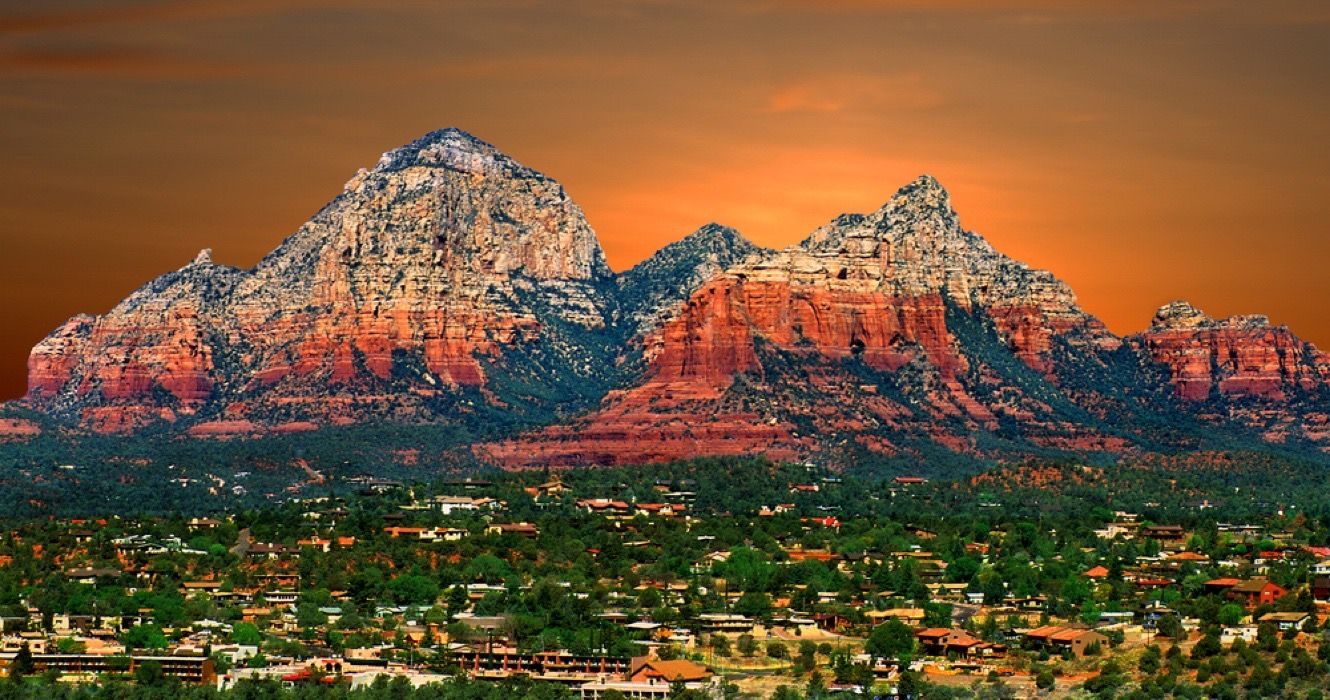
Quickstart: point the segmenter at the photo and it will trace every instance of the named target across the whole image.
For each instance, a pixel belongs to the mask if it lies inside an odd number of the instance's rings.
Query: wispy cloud
[[[40,33],[117,24],[141,24],[165,21],[204,19],[272,14],[301,8],[367,6],[365,0],[157,0],[159,1],[103,3],[89,6],[61,7],[56,2],[40,3],[42,10],[0,13],[0,36]]]
[[[236,76],[244,73],[245,69],[240,64],[201,60],[162,51],[122,46],[100,46],[102,47],[24,48],[0,50],[0,75],[85,76],[108,76],[150,79],[182,79],[201,80]]]
[[[766,111],[773,113],[833,113],[851,109],[925,109],[942,105],[945,100],[940,91],[927,83],[923,76],[917,73],[887,75],[855,74],[838,74],[804,79],[780,86],[769,95],[766,102]]]
[[[1277,0],[1272,2],[1254,3],[1236,0],[847,0],[745,0],[730,7],[749,14],[798,12],[823,15],[842,14],[871,15],[925,14],[998,18],[1028,24],[1050,24],[1066,21],[1184,20],[1207,17],[1234,22],[1297,26],[1318,26],[1330,23],[1330,7],[1322,0]]]

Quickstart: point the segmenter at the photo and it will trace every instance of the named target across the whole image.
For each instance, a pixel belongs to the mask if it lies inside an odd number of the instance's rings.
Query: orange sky
[[[1086,308],[1122,334],[1144,328],[1158,304],[1183,297],[1216,315],[1259,311],[1330,347],[1330,320],[1325,313],[1330,210],[1330,6],[1323,2],[991,2],[976,0],[672,2],[491,1],[394,3],[366,0],[1,1],[0,5],[0,291],[6,300],[0,346],[0,398],[22,394],[27,349],[74,312],[103,312],[141,284],[211,246],[218,261],[250,267],[381,153],[436,127],[462,127],[561,181],[585,210],[617,270],[711,220],[735,226],[759,244],[785,246],[842,211],[869,211],[922,171],[934,174],[950,189],[963,222],[1018,259],[1052,270],[1074,287]]]

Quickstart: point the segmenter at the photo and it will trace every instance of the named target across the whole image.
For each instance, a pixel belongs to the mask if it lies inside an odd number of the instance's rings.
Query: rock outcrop
[[[1285,326],[1271,326],[1267,316],[1246,315],[1214,320],[1187,302],[1175,301],[1160,308],[1148,329],[1136,338],[1152,360],[1167,367],[1170,385],[1180,398],[1193,402],[1219,397],[1253,397],[1282,402],[1297,395],[1315,391],[1330,382],[1330,359],[1310,344],[1300,340]]]
[[[701,287],[712,278],[748,258],[768,251],[751,243],[734,229],[711,222],[682,239],[667,245],[618,277],[620,313],[627,336],[631,338],[654,331],[678,313],[679,308]]]
[[[950,326],[957,315],[987,323],[998,343],[1024,363],[1033,377],[1054,381],[1053,340],[1090,352],[1113,350],[1121,343],[1095,319],[1079,309],[1069,288],[1046,272],[1031,269],[995,252],[983,239],[962,229],[945,190],[928,175],[904,188],[874,214],[841,216],[793,248],[755,253],[716,276],[691,297],[677,316],[643,339],[648,368],[642,384],[608,396],[600,410],[570,426],[558,426],[481,449],[490,458],[519,465],[537,462],[626,463],[641,460],[644,442],[663,459],[734,448],[780,457],[833,436],[888,455],[898,452],[898,437],[940,442],[960,451],[977,450],[972,432],[996,429],[1002,420],[1017,420],[1046,444],[1093,446],[1121,442],[1064,419],[965,346]],[[712,430],[717,424],[749,427],[731,427],[718,437]],[[878,378],[892,377],[888,390],[879,391]],[[619,453],[610,445],[618,435]]]

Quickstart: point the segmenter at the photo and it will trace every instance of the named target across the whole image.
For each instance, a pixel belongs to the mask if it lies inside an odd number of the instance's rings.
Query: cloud
[[[23,48],[0,50],[0,75],[55,75],[78,76],[88,75],[154,79],[183,79],[198,80],[230,77],[243,74],[246,70],[240,64],[198,60],[156,50],[114,46],[105,47]]]
[[[106,3],[80,7],[66,7],[41,11],[0,14],[0,36],[53,32],[117,24],[139,24],[166,21],[261,15],[303,8],[360,6],[373,7],[364,0],[161,0],[150,2]],[[42,3],[48,7],[58,3]]]
[[[766,99],[766,111],[770,113],[835,113],[850,109],[878,110],[887,109],[926,109],[939,106],[945,102],[942,93],[928,83],[920,73],[887,75],[841,74],[804,79],[778,87]]]
[[[534,76],[547,77],[564,77],[572,75],[583,77],[595,76],[599,78],[631,76],[642,69],[642,62],[632,57],[617,56],[612,62],[601,56],[570,54],[546,53],[537,55],[517,55],[446,59],[438,63],[420,66],[392,66],[393,70],[427,78],[500,80],[527,79]]]
[[[812,15],[853,15],[874,16],[901,15],[968,16],[1001,19],[1022,24],[1052,24],[1064,21],[1192,21],[1199,17],[1210,18],[1236,25],[1253,24],[1296,26],[1321,26],[1330,23],[1330,7],[1322,0],[1281,0],[1277,2],[1254,3],[1243,0],[1210,0],[1203,2],[1192,0],[747,0],[725,7],[749,14],[780,14],[796,12]]]

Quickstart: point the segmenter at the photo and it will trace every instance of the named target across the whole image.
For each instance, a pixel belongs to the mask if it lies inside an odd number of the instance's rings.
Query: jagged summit
[[[749,257],[767,250],[755,245],[733,228],[712,222],[702,226],[682,239],[667,245],[648,258],[619,276],[618,285],[621,292],[621,313],[630,323],[634,334],[656,327],[707,280]]]
[[[1256,329],[1270,327],[1271,323],[1268,316],[1261,314],[1241,314],[1218,319],[1211,317],[1187,301],[1178,300],[1161,306],[1152,319],[1151,330],[1214,328],[1222,327]]]
[[[545,177],[536,171],[515,161],[491,144],[457,128],[446,128],[431,132],[401,147],[384,153],[373,169],[374,172],[389,172],[412,167],[442,167],[464,173],[485,175],[506,174],[512,176]]]
[[[605,351],[587,332],[604,327],[613,302],[597,287],[613,278],[593,230],[561,186],[459,129],[435,131],[385,155],[372,170],[362,170],[340,193],[250,271],[213,265],[209,252],[140,288],[104,317],[63,329],[57,341],[39,344],[30,357],[30,401],[43,409],[61,412],[101,430],[132,430],[157,420],[200,419],[226,410],[272,423],[303,419],[345,420],[376,415],[424,421],[446,407],[426,404],[443,387],[454,388],[447,401],[458,401],[461,388],[485,384],[487,363],[497,357],[537,353],[528,386],[540,386],[535,399],[509,395],[507,405],[575,399],[583,381],[595,387],[606,362],[586,360]]]
[[[953,239],[964,238],[968,233],[961,228],[958,217],[952,206],[950,194],[937,179],[930,175],[923,175],[898,190],[875,215],[879,220],[878,231],[900,238],[918,238]],[[971,234],[967,238],[977,241],[984,240],[978,236]]]
[[[870,213],[843,213],[802,240],[798,246],[811,252],[835,253],[849,246],[865,246],[869,240],[888,241],[894,246],[902,244],[939,251],[944,248],[977,247],[985,251],[992,250],[982,238],[962,229],[948,192],[935,177],[925,174],[897,190],[878,210]]]
[[[1168,328],[1193,328],[1212,323],[1213,319],[1189,302],[1182,300],[1176,300],[1160,306],[1152,320],[1151,327],[1155,329]]]
[[[706,246],[716,249],[737,247],[747,249],[756,249],[757,245],[753,244],[736,229],[714,222],[710,222],[700,227],[680,240],[665,246],[662,250],[671,246],[692,246],[697,245]]]
[[[950,194],[937,178],[929,174],[922,174],[910,183],[900,188],[882,208],[886,209],[908,203],[940,209],[951,210]]]

